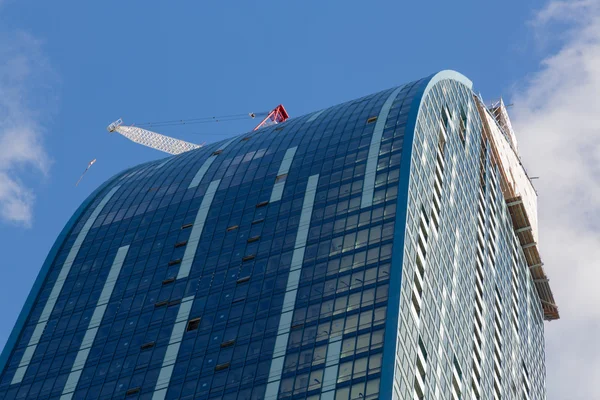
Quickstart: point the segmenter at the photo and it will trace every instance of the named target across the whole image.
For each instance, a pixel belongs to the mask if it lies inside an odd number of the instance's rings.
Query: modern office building
[[[49,254],[0,359],[0,399],[313,399],[545,399],[544,320],[559,318],[537,248],[536,194],[518,159],[517,143],[502,102],[486,107],[465,77],[450,70],[438,74],[169,158],[137,166],[110,179],[84,202],[66,225]]]

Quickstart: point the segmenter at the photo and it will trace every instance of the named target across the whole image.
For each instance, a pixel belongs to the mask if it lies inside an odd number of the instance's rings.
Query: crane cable
[[[165,126],[186,125],[207,123],[220,122],[224,122],[240,120],[247,119],[248,117],[253,118],[260,116],[266,116],[270,112],[261,112],[257,113],[237,114],[220,116],[206,117],[188,119],[159,121],[153,122],[147,122],[136,124],[133,126],[144,127],[161,127]]]

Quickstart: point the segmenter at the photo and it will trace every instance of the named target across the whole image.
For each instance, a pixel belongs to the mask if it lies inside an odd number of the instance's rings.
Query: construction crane
[[[179,154],[202,147],[203,143],[199,145],[164,135],[136,126],[132,126],[123,125],[122,119],[118,119],[106,128],[111,133],[116,132],[136,143],[158,150],[174,155]],[[267,113],[248,113],[251,118],[261,115],[267,115],[254,129],[254,131],[264,127],[283,122],[290,117],[284,107],[280,104],[274,109]],[[147,125],[156,125],[160,126],[180,124],[185,124],[187,121],[166,121]],[[219,121],[215,116],[211,118],[201,118],[193,120],[189,123],[195,123]],[[237,119],[237,116],[227,116],[222,119],[228,120]]]
[[[264,127],[280,123],[286,121],[289,117],[288,113],[282,104],[280,104],[270,112],[268,114],[254,129],[254,131]],[[252,113],[249,115],[254,118]]]
[[[88,164],[86,168],[76,183],[75,187],[76,186],[78,186],[78,185],[81,181],[84,176],[90,168],[96,161],[96,159],[92,159]]]

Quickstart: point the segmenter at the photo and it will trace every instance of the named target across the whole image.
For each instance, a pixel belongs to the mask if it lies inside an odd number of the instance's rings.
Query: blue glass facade
[[[317,399],[436,398],[468,398],[519,397],[544,398],[543,312],[514,233],[485,140],[469,81],[455,72],[442,73],[163,160],[137,166],[111,179],[83,204],[65,228],[51,252],[1,358],[0,399]]]

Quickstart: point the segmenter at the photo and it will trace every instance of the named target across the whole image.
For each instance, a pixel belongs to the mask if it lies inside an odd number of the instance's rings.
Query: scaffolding
[[[490,108],[486,107],[480,97],[474,96],[477,107],[483,123],[483,133],[490,145],[492,161],[499,169],[501,176],[501,188],[512,220],[513,228],[518,239],[539,297],[544,313],[544,319],[549,320],[559,319],[559,313],[543,265],[538,247],[537,194],[519,158],[516,137],[502,99],[495,103]]]
[[[511,124],[510,119],[508,115],[507,108],[501,97],[498,101],[493,102],[491,106],[488,108],[491,113],[502,131],[506,136],[514,152],[518,154],[518,148],[516,136]]]

